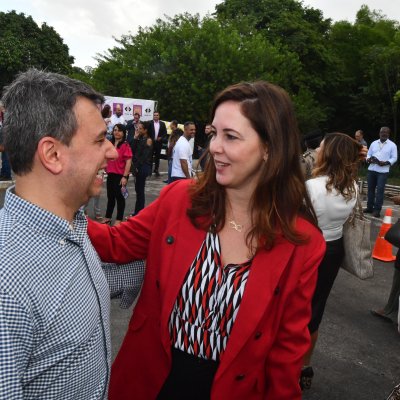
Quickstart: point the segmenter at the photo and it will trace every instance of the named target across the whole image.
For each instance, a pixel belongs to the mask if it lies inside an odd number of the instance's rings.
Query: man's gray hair
[[[103,95],[97,92],[88,85],[80,81],[55,73],[41,71],[34,69],[30,69],[18,75],[16,79],[4,90],[2,100],[5,107],[5,114],[3,130],[5,149],[8,155],[13,171],[18,175],[26,174],[32,170],[33,162],[38,143],[45,136],[53,137],[68,146],[73,136],[77,130],[78,124],[74,111],[74,107],[78,98],[83,97],[89,99],[95,104],[101,104],[105,101]]]

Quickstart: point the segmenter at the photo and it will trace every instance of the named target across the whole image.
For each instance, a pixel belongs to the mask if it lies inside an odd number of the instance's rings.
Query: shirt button
[[[59,242],[60,245],[65,245],[65,240],[63,239],[62,238]]]
[[[278,295],[280,293],[280,289],[279,286],[277,286],[274,291],[274,295]]]
[[[173,244],[174,242],[174,237],[172,236],[168,236],[166,239],[167,244]]]
[[[245,378],[245,374],[240,374],[236,376],[235,379],[236,381],[240,381],[244,379]]]
[[[254,337],[255,340],[257,340],[262,336],[262,332],[256,332],[255,336]]]

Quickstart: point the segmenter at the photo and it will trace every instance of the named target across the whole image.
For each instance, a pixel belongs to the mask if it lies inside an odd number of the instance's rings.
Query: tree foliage
[[[370,10],[367,6],[362,6],[357,14],[355,24],[343,21],[333,24],[329,40],[333,53],[338,61],[336,72],[340,78],[336,87],[332,94],[333,101],[336,105],[335,122],[331,121],[340,129],[356,130],[360,128],[369,133],[369,139],[375,138],[379,127],[385,125],[392,127],[396,138],[398,123],[398,106],[394,99],[396,93],[400,88],[400,34],[398,22],[388,19],[379,12]]]
[[[44,23],[40,28],[31,17],[11,11],[7,13],[0,12],[0,90],[7,84],[11,82],[17,73],[24,71],[30,67],[34,67],[64,74],[68,74],[71,70],[73,59],[69,54],[68,48],[63,42],[63,40],[53,28]]]
[[[93,82],[97,88],[111,95],[149,98],[158,100],[161,113],[169,118],[177,118],[181,120],[192,119],[205,122],[208,118],[211,100],[217,92],[230,84],[245,80],[267,79],[271,81],[286,82],[299,71],[299,63],[297,57],[288,53],[285,49],[270,45],[260,33],[244,34],[228,21],[222,24],[210,16],[200,19],[198,15],[193,16],[186,14],[158,21],[153,27],[142,29],[134,36],[125,36],[119,41],[120,47],[115,47],[99,60],[99,65],[93,75]]]
[[[116,40],[116,46],[99,56],[97,68],[83,70],[72,66],[73,58],[69,56],[67,47],[54,29],[45,24],[40,27],[29,17],[14,12],[0,14],[0,87],[12,80],[16,73],[32,66],[66,74],[89,83],[107,95],[153,99],[157,101],[163,118],[207,122],[211,102],[216,93],[228,85],[239,81],[264,79],[278,84],[288,91],[294,102],[301,129],[304,133],[319,128],[329,132],[335,130],[352,133],[357,129],[364,129],[368,140],[374,139],[380,126],[387,125],[391,127],[396,137],[399,124],[400,74],[400,24],[365,6],[360,7],[354,22],[340,21],[335,23],[324,17],[320,10],[308,7],[298,0],[225,0],[216,7],[215,14],[201,18],[197,15],[184,14],[157,20],[153,26],[139,29],[138,33],[125,35]]]

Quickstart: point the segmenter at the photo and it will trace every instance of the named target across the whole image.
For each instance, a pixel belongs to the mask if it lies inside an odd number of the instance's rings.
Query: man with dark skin
[[[366,162],[369,164],[367,177],[368,185],[368,195],[367,208],[363,210],[366,213],[372,213],[374,217],[379,218],[383,202],[385,187],[390,168],[397,160],[397,147],[395,143],[389,140],[390,130],[388,127],[381,127],[379,134],[379,140],[372,142],[367,154]]]

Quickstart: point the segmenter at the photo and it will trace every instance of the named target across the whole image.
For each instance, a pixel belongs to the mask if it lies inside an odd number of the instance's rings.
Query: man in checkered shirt
[[[106,399],[111,361],[109,320],[110,296],[120,296],[124,305],[129,305],[138,293],[143,279],[144,265],[142,261],[122,266],[102,265],[87,236],[87,219],[80,208],[92,196],[99,194],[102,186],[102,174],[108,160],[116,158],[118,153],[106,138],[106,127],[100,113],[100,106],[104,98],[87,85],[57,74],[30,70],[20,75],[5,89],[3,98],[6,113],[3,133],[6,147],[15,176],[15,186],[7,190],[4,207],[0,212],[0,399],[71,399],[75,400]]]

